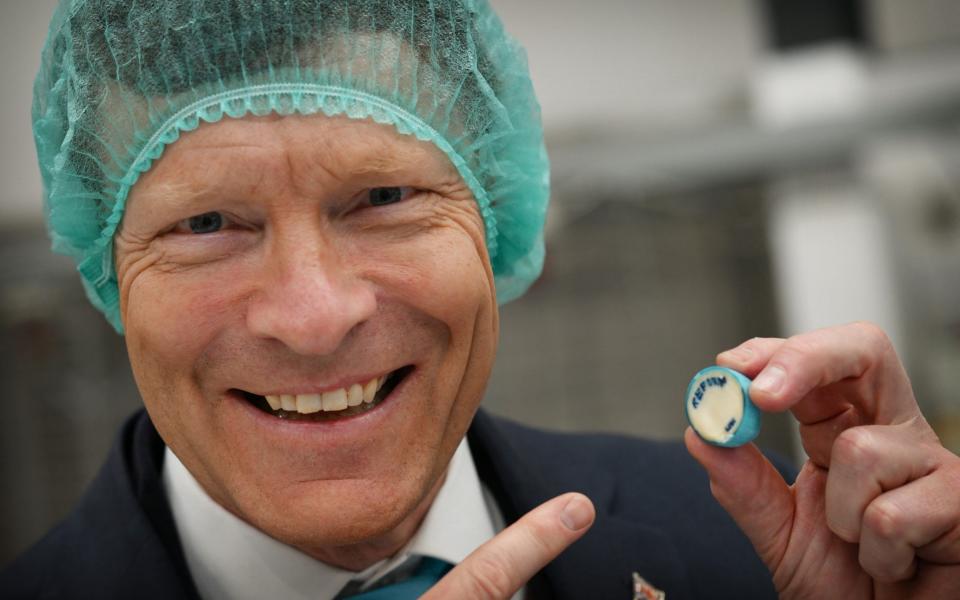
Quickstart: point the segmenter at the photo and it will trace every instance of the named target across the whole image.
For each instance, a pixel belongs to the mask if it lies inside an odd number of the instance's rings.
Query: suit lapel
[[[541,457],[550,454],[550,447],[531,448],[530,443],[519,439],[526,430],[493,417],[481,410],[477,414],[468,436],[478,474],[497,500],[507,522],[511,523],[546,500],[568,491],[580,491],[590,497],[597,509],[597,519],[588,533],[538,574],[528,587],[528,598],[633,598],[633,573],[637,572],[654,586],[665,591],[669,599],[689,597],[684,566],[672,541],[654,524],[622,519],[610,511],[616,497],[617,482],[614,474],[599,468],[584,472],[566,471],[562,480],[575,487],[565,488],[554,482],[557,478],[545,476],[546,470],[557,467],[544,463]]]
[[[110,456],[73,513],[51,535],[56,536],[47,569],[56,569],[57,577],[45,577],[40,597],[153,598],[198,598],[179,548],[160,480],[157,457],[162,455],[163,445],[142,409],[126,422],[111,451]]]

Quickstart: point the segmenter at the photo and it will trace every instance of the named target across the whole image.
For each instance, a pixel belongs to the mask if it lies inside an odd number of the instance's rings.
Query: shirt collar
[[[211,499],[170,449],[166,448],[163,470],[164,486],[188,565],[201,596],[207,600],[279,597],[295,599],[332,598],[351,580],[359,579],[372,583],[414,555],[432,556],[455,565],[496,534],[494,508],[486,503],[469,447],[464,438],[452,457],[444,482],[420,527],[405,547],[393,557],[377,563],[360,573],[343,570],[316,560],[294,548],[276,540],[238,518]]]

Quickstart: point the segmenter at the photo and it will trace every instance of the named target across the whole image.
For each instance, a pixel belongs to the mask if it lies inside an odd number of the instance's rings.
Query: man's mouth
[[[235,390],[245,399],[260,410],[281,419],[311,421],[322,421],[340,419],[364,413],[379,405],[413,369],[413,365],[408,365],[381,377],[374,378],[368,381],[355,383],[347,387],[320,393],[298,394],[259,395],[243,390]]]

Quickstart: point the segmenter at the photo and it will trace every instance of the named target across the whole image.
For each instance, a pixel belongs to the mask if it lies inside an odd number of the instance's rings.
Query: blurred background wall
[[[621,431],[663,439],[679,439],[684,427],[680,396],[690,376],[720,351],[752,336],[790,335],[807,329],[861,319],[875,320],[889,332],[911,373],[921,405],[947,445],[960,451],[960,406],[952,383],[960,372],[960,7],[954,0],[593,0],[493,0],[509,29],[526,46],[541,100],[553,167],[553,200],[548,226],[548,259],[544,276],[525,298],[503,308],[501,350],[485,403],[490,410],[528,422],[561,429]],[[0,123],[5,134],[0,144],[0,375],[8,392],[0,432],[0,565],[37,538],[70,508],[102,461],[118,423],[139,405],[121,340],[87,304],[70,262],[49,252],[41,221],[40,188],[29,125],[30,89],[54,0],[0,0]],[[766,419],[761,444],[799,459],[794,426],[786,415]]]

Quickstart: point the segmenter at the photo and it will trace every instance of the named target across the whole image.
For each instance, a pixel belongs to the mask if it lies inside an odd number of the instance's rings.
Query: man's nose
[[[378,310],[373,284],[356,276],[330,245],[319,242],[314,244],[288,244],[285,249],[275,250],[265,263],[264,284],[260,286],[248,305],[247,322],[250,331],[255,335],[280,341],[293,351],[305,355],[332,355],[352,330],[372,316]]]

